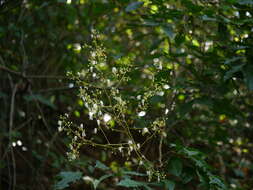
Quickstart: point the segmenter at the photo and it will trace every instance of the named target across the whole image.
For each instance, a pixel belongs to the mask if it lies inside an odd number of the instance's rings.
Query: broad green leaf
[[[190,169],[186,170],[186,171],[182,173],[181,178],[183,183],[185,184],[189,182],[193,179],[194,173],[194,171]]]
[[[169,161],[168,170],[169,172],[174,175],[178,177],[181,175],[183,167],[182,161],[178,158],[173,158]]]
[[[128,175],[141,176],[147,176],[147,174],[145,174],[133,171],[124,171],[123,174]]]
[[[174,190],[175,186],[175,182],[170,180],[165,180],[163,181],[165,185],[165,188],[168,190]]]
[[[242,5],[253,5],[253,1],[251,0],[238,0],[238,3]]]
[[[102,170],[106,170],[111,169],[99,161],[97,159],[96,163],[95,168],[98,168]]]
[[[209,178],[210,181],[209,182],[210,185],[215,185],[219,187],[220,187],[220,188],[225,190],[226,188],[225,184],[216,176],[212,175],[210,175]]]
[[[253,65],[245,65],[245,67],[243,69],[244,79],[246,84],[249,89],[249,90],[253,90]]]
[[[142,187],[146,186],[146,183],[137,181],[130,179],[127,178],[122,180],[116,185],[126,187],[128,188],[135,187]]]
[[[225,81],[231,78],[233,75],[234,74],[239,71],[241,71],[243,67],[245,64],[240,64],[242,65],[235,66],[233,67],[225,73],[224,79]]]
[[[133,2],[128,5],[125,9],[126,12],[130,12],[135,10],[139,8],[143,5],[143,2],[139,1],[135,2]]]
[[[69,186],[69,183],[72,183],[78,180],[82,177],[82,173],[80,172],[61,172],[58,176],[62,178],[60,181],[56,183],[55,188],[56,189],[63,189]]]
[[[43,96],[39,94],[34,94],[36,95],[30,95],[24,96],[24,99],[29,102],[30,101],[39,101],[39,102],[52,108],[52,109],[56,109],[56,106],[47,98],[46,98]]]
[[[106,179],[114,175],[110,174],[106,174],[108,175],[105,175],[101,177],[98,179],[96,179],[93,181],[92,182],[94,189],[96,190],[96,189],[101,182]]]
[[[165,26],[162,28],[164,32],[169,38],[173,40],[175,36],[175,34],[173,30],[172,26],[168,25],[169,26]]]

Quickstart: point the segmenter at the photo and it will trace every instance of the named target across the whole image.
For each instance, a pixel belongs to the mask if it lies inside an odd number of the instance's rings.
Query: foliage
[[[39,1],[35,0],[19,1],[0,1],[0,74],[1,78],[0,91],[1,123],[0,136],[0,187],[4,189],[48,189],[53,187],[64,188],[71,184],[71,188],[116,189],[227,189],[247,190],[252,188],[252,157],[250,153],[252,146],[252,92],[253,88],[252,61],[253,40],[252,33],[252,0],[151,0],[127,1],[111,0],[61,0]],[[65,154],[67,150],[68,161]],[[57,124],[57,118],[61,115]]]

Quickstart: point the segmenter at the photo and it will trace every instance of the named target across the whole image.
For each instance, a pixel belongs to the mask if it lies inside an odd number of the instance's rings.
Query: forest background
[[[253,17],[253,1],[249,0],[142,0],[138,1],[122,0],[54,0],[47,1],[30,0],[0,0],[0,170],[0,189],[38,189],[167,189],[171,190],[190,189],[220,189],[251,190],[253,186],[253,159],[252,155],[253,119]]]

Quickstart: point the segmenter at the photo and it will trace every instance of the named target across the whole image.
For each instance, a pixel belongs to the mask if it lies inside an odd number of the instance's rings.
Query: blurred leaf
[[[105,175],[101,177],[98,179],[96,179],[93,181],[92,182],[94,189],[96,190],[96,189],[101,182],[106,179],[114,175],[110,174],[106,174],[108,175]]]
[[[225,73],[224,79],[225,81],[231,78],[236,72],[241,71],[243,67],[245,64],[240,64],[242,65],[235,66],[233,67]]]
[[[69,187],[69,183],[70,183],[74,182],[78,180],[82,177],[82,173],[80,172],[61,172],[58,176],[62,178],[59,182],[56,183],[55,188],[58,189],[63,189],[67,187]]]
[[[172,174],[178,177],[181,175],[183,167],[182,161],[178,158],[172,158],[169,162],[168,167],[168,171]]]
[[[247,86],[249,89],[250,90],[252,91],[253,89],[253,65],[251,65],[247,64],[243,69],[243,73],[245,78],[245,82]]]
[[[116,185],[129,188],[131,188],[144,187],[150,189],[146,184],[147,183],[137,181],[130,179],[127,178],[122,180]]]
[[[39,101],[39,102],[52,108],[53,109],[57,109],[55,105],[49,100],[51,99],[46,98],[43,96],[39,94],[35,95],[28,95],[24,96],[24,99],[29,102],[30,101]]]
[[[172,26],[168,25],[166,26],[165,27],[164,25],[163,30],[168,37],[173,40],[175,36],[175,34],[173,30]]]
[[[174,190],[175,186],[175,182],[174,182],[170,180],[163,180],[164,184],[165,184],[165,188],[168,190]]]
[[[139,1],[135,2],[133,2],[128,5],[125,9],[126,12],[130,12],[135,10],[139,8],[143,5],[143,2]]]
[[[147,174],[145,174],[133,171],[123,171],[124,176],[125,175],[129,175],[140,176],[147,176]]]
[[[111,169],[99,161],[97,159],[96,163],[95,168],[98,168],[102,170],[107,170]]]

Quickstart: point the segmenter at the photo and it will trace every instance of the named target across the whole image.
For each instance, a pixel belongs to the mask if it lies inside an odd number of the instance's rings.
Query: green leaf
[[[253,65],[246,65],[243,69],[244,79],[246,84],[249,89],[249,90],[253,90]]]
[[[99,161],[97,159],[96,163],[95,168],[98,168],[102,170],[106,170],[111,169]]]
[[[212,175],[210,175],[209,178],[210,181],[209,182],[210,185],[215,185],[221,188],[222,189],[226,189],[226,187],[224,183],[216,176]]]
[[[57,176],[60,176],[62,178],[57,184],[56,182],[55,189],[63,189],[69,186],[69,183],[72,183],[78,180],[82,177],[82,173],[80,172],[62,172]]]
[[[207,16],[208,15],[203,15],[202,18],[202,20],[207,21],[211,21],[216,22],[218,20],[216,18],[212,18]]]
[[[147,176],[147,174],[140,173],[133,171],[123,171],[123,174],[128,175],[141,176]]]
[[[174,182],[170,180],[165,180],[163,181],[165,185],[165,188],[168,190],[174,190],[175,186],[175,182]]]
[[[130,12],[135,10],[142,6],[143,4],[143,2],[137,1],[138,2],[133,2],[128,5],[125,9],[126,12]]]
[[[253,1],[251,0],[238,0],[238,3],[242,5],[253,5]]]
[[[122,180],[116,185],[126,187],[130,188],[128,187],[134,187],[132,188],[137,187],[142,187],[146,186],[146,183],[142,182],[140,182],[130,179],[127,178]]]
[[[173,158],[169,161],[168,170],[169,172],[174,175],[178,177],[181,175],[183,167],[182,162],[179,158]]]
[[[235,73],[242,70],[242,69],[245,64],[240,64],[242,65],[238,65],[233,67],[225,73],[224,79],[225,81],[231,78],[233,75]]]
[[[105,175],[101,177],[98,179],[96,179],[93,181],[92,182],[94,189],[96,190],[96,189],[101,182],[106,179],[114,175],[110,174],[106,174],[108,175]]]
[[[35,95],[37,94],[33,95],[30,95],[24,96],[24,99],[29,102],[30,101],[39,101],[39,102],[52,108],[52,109],[56,109],[56,106],[47,98],[46,98],[43,96],[39,94]]]
[[[170,39],[174,39],[175,35],[174,31],[173,30],[172,26],[168,25],[169,26],[165,26],[162,28],[164,32]]]
[[[193,179],[194,173],[194,172],[190,170],[191,171],[187,171],[183,173],[182,173],[181,177],[183,184],[185,184],[189,182]]]

